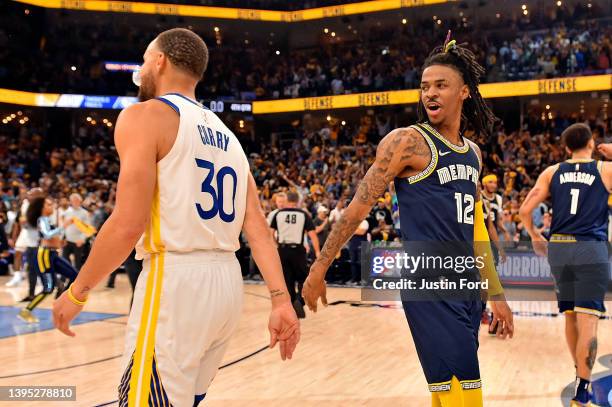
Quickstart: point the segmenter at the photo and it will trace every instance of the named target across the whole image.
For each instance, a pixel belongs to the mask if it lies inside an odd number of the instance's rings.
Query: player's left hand
[[[291,359],[298,343],[300,339],[300,325],[293,306],[288,300],[275,306],[274,304],[270,314],[268,327],[270,334],[270,342],[269,349],[273,348],[279,342],[280,354],[282,360]]]
[[[82,311],[83,307],[75,304],[68,298],[67,290],[53,303],[53,323],[56,328],[63,333],[68,336],[74,337],[76,335],[69,327],[70,322]]]
[[[493,320],[491,326],[496,328],[496,333],[497,337],[504,339],[509,336],[511,338],[513,337],[514,329],[512,312],[505,298],[502,298],[498,300],[491,300],[491,306],[493,313]]]

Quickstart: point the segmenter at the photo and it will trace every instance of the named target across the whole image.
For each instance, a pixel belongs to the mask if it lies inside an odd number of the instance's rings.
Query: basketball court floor
[[[430,406],[430,397],[401,307],[394,303],[360,303],[360,290],[353,288],[328,288],[328,300],[335,303],[302,321],[302,338],[292,361],[281,362],[277,349],[268,350],[267,318],[270,306],[265,285],[244,284],[245,297],[243,316],[224,359],[224,364],[208,393],[204,405],[229,407],[248,406]],[[47,299],[35,313],[41,320],[39,325],[29,326],[15,317],[19,309],[15,302],[26,294],[25,285],[9,290],[3,285],[9,277],[0,277],[0,386],[39,385],[76,385],[77,402],[24,402],[29,406],[89,406],[116,405],[116,389],[123,368],[120,364],[130,293],[127,277],[119,275],[115,289],[98,288],[94,293],[74,329],[77,337],[69,338],[52,329],[50,314],[51,299]],[[556,315],[555,302],[523,301],[510,303],[515,313],[515,339],[505,341],[488,336],[484,327],[480,334],[480,362],[486,406],[507,407],[522,406],[567,406],[569,393],[573,390],[574,368],[565,344],[563,318]],[[600,320],[598,360],[594,369],[593,382],[612,400],[612,319]],[[198,321],[193,320],[193,329],[198,329]],[[612,302],[606,302],[608,310],[612,309]]]

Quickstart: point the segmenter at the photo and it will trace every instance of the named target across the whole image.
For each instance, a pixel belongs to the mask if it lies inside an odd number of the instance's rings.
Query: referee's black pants
[[[283,271],[284,278],[290,295],[291,302],[293,303],[297,297],[301,303],[302,301],[301,290],[307,275],[307,259],[305,247],[301,244],[280,244],[278,249]]]
[[[67,241],[62,251],[63,257],[71,263],[70,255],[73,254],[74,256],[74,266],[78,272],[83,265],[85,260],[86,247],[86,243],[84,243],[80,247],[74,242]]]

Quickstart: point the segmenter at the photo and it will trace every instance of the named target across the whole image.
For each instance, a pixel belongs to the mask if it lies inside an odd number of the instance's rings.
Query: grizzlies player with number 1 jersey
[[[611,164],[591,159],[595,145],[589,126],[578,123],[568,127],[562,134],[567,152],[571,154],[571,159],[547,168],[540,176],[521,207],[520,215],[538,254],[545,255],[544,238],[534,229],[531,213],[549,194],[552,201],[552,220],[550,242],[548,246],[548,258],[554,279],[560,312],[565,314],[567,342],[575,364],[577,381],[575,394],[571,406],[588,406],[591,400],[590,389],[590,378],[597,351],[597,325],[599,317],[605,312],[604,299],[610,277],[610,268],[608,252],[608,196],[612,188],[612,168]]]
[[[255,260],[269,289],[272,305],[268,326],[272,346],[280,340],[281,359],[291,358],[299,337],[299,324],[284,282],[280,261],[259,202],[257,187],[251,174],[248,161],[236,136],[216,115],[195,100],[195,89],[205,70],[208,52],[204,41],[192,31],[178,28],[163,32],[148,45],[140,73],[135,79],[142,102],[126,108],[117,120],[115,139],[121,163],[115,209],[100,231],[87,261],[74,283],[54,305],[54,321],[62,332],[73,336],[67,325],[82,308],[91,289],[121,264],[136,245],[137,258],[143,258],[143,268],[135,288],[133,303],[127,326],[123,364],[125,368],[118,389],[118,406],[197,406],[203,398],[219,367],[230,337],[237,327],[242,307],[242,279],[240,266],[235,254],[239,247],[239,235],[244,232]]]
[[[603,162],[590,159],[571,159],[557,165],[550,183],[550,194],[552,202],[552,215],[551,233],[548,257],[552,272],[558,286],[559,304],[559,312],[581,312],[601,316],[605,310],[603,301],[609,277],[608,238],[608,210],[607,199],[609,194],[602,180],[601,169]]]

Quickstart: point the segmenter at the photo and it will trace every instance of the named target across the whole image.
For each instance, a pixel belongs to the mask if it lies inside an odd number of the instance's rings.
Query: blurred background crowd
[[[357,19],[343,24],[341,28],[325,28],[313,38],[310,44],[291,45],[288,33],[271,31],[269,38],[253,38],[218,26],[194,27],[206,40],[210,47],[210,64],[206,77],[197,90],[201,98],[227,96],[243,100],[290,98],[414,88],[418,87],[421,65],[433,47],[440,44],[449,28],[459,43],[467,42],[487,71],[484,82],[494,82],[575,75],[590,75],[610,72],[612,26],[598,4],[577,4],[531,11],[528,19],[523,15],[496,14],[489,19],[462,12],[457,16],[420,16],[392,23]],[[74,15],[58,14],[52,24],[36,23],[37,16],[30,14],[19,20],[3,13],[0,17],[0,58],[7,63],[0,66],[0,86],[10,85],[19,89],[50,92],[104,94],[125,94],[126,90],[133,89],[129,74],[107,71],[104,66],[106,61],[124,61],[140,64],[144,48],[156,33],[177,25],[166,18],[157,18],[154,30],[146,30],[132,20],[122,19],[87,21],[74,25]],[[261,42],[267,42],[267,50],[262,50]],[[21,40],[16,42],[9,39],[18,35]],[[151,31],[150,36],[142,36],[143,32]]]
[[[314,126],[306,116],[303,125],[295,129],[295,136],[290,143],[245,143],[254,177],[260,190],[261,203],[266,213],[279,208],[277,195],[291,191],[298,192],[300,197],[299,206],[307,210],[315,221],[320,241],[322,245],[331,229],[354,194],[358,183],[373,161],[377,142],[395,126],[390,115],[364,116],[356,124],[343,126],[332,122],[322,127]],[[70,147],[60,148],[46,145],[35,127],[23,127],[15,138],[0,132],[0,177],[1,195],[0,216],[5,236],[2,252],[7,254],[16,238],[14,226],[18,220],[19,209],[28,189],[39,186],[56,201],[58,208],[67,208],[69,195],[79,193],[83,198],[82,206],[90,213],[92,226],[99,228],[113,209],[119,162],[112,140],[112,129],[107,126],[83,126],[78,129]],[[482,137],[476,140],[483,148],[483,174],[496,174],[498,181],[498,191],[503,199],[503,221],[507,234],[500,234],[500,239],[511,247],[529,239],[518,218],[519,206],[541,171],[547,166],[567,158],[559,139],[561,130],[577,120],[587,122],[593,130],[597,142],[611,142],[610,120],[564,117],[560,115],[558,120],[544,123],[536,117],[528,117],[520,130],[507,131],[500,125],[489,138]],[[368,219],[368,239],[372,241],[392,241],[399,236],[399,215],[396,198],[392,188],[373,209]],[[549,209],[544,205],[533,214],[537,226],[549,228]],[[253,274],[252,266],[245,265],[245,273]],[[469,130],[465,136],[474,138]]]
[[[179,17],[100,13],[93,22],[83,12],[43,11],[5,1],[0,7],[0,88],[100,95],[135,95],[136,89],[131,83],[131,72],[110,72],[104,62],[139,63],[148,42],[159,32],[173,26],[189,26],[205,38],[210,50],[209,68],[196,94],[202,99],[224,97],[232,100],[277,99],[418,88],[422,63],[433,46],[441,44],[449,28],[458,42],[467,42],[486,70],[484,83],[611,73],[612,14],[604,1],[558,1],[556,6],[504,4],[504,11],[495,12],[493,2],[457,2],[443,14],[424,8],[398,15],[361,15],[303,24],[297,34],[278,24],[264,30],[239,21],[245,29],[235,30],[229,23]],[[240,140],[249,158],[266,213],[283,205],[283,192],[299,192],[299,206],[307,210],[314,220],[321,245],[355,192],[356,186],[373,161],[377,143],[391,130],[416,122],[415,106],[389,106],[330,112],[304,112],[283,116],[263,118],[222,116]],[[117,111],[69,113],[58,108],[52,113],[10,106],[12,121],[4,119],[0,129],[0,260],[7,257],[14,246],[21,205],[29,188],[40,187],[55,200],[58,212],[67,206],[71,194],[78,193],[94,227],[99,228],[113,209],[119,162],[112,140]],[[483,175],[497,175],[496,192],[502,196],[504,229],[499,238],[514,247],[529,239],[518,218],[518,207],[544,167],[567,158],[559,136],[568,125],[577,122],[589,123],[597,143],[612,141],[611,121],[608,113],[609,93],[573,95],[556,94],[553,99],[513,99],[491,102],[501,121],[488,135],[475,138],[469,128],[464,135],[477,141],[483,152]],[[362,239],[393,242],[400,226],[396,199],[392,188],[372,210]],[[349,3],[345,1],[284,2],[275,0],[196,1],[170,1],[175,4],[216,5],[289,10]],[[545,231],[551,221],[548,206],[544,204],[533,213],[535,223]],[[243,253],[244,275],[255,275],[246,246]],[[348,281],[347,273],[337,280]]]

